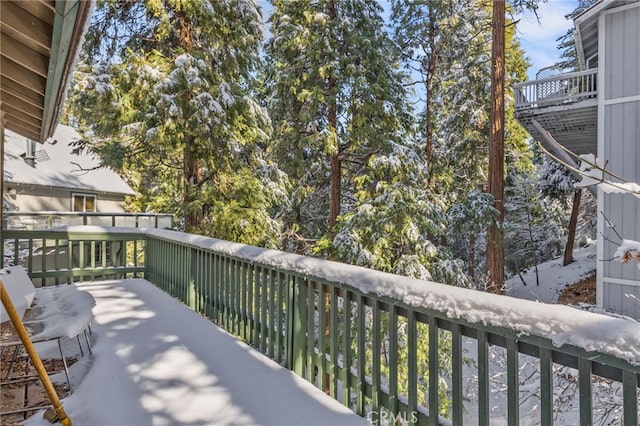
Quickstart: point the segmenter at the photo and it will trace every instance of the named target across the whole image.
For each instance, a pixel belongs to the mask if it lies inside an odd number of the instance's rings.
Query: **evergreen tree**
[[[484,264],[481,259],[478,259],[476,253],[481,252],[486,246],[486,230],[489,224],[497,218],[498,212],[493,206],[493,198],[490,194],[479,189],[471,190],[462,201],[453,205],[449,211],[448,218],[451,225],[448,234],[450,240],[457,241],[461,249],[466,250],[467,255],[466,259],[468,267],[468,274],[470,278],[479,288],[482,287],[476,277],[481,276],[480,269],[484,270]]]
[[[223,2],[205,0],[191,1],[167,0],[142,2],[100,2],[90,28],[75,89],[71,95],[70,122],[84,130],[92,150],[100,156],[104,164],[124,173],[130,183],[142,195],[137,202],[139,208],[173,212],[183,218],[185,230],[258,245],[275,245],[279,236],[279,226],[270,216],[270,208],[281,200],[286,179],[273,165],[265,161],[263,149],[269,145],[270,118],[249,93],[250,76],[256,71],[263,28],[259,11],[251,0],[234,0]]]
[[[465,229],[454,225],[468,206],[476,204],[477,199],[474,191],[486,185],[488,164],[489,118],[491,62],[491,16],[489,6],[476,1],[465,2],[454,2],[456,15],[441,14],[438,24],[441,32],[446,31],[446,43],[442,43],[439,55],[441,65],[434,80],[439,82],[433,89],[432,98],[436,100],[437,108],[434,108],[434,161],[438,165],[434,177],[435,191],[445,198],[445,210],[452,209],[450,217],[452,225],[449,231]],[[513,98],[508,91],[505,101],[505,144],[507,164],[513,164],[518,169],[532,169],[531,157],[527,143],[528,135],[515,119]],[[506,87],[525,79],[527,64],[515,35],[515,27],[508,22],[506,30]],[[455,231],[449,233],[448,245],[453,249],[455,254],[466,259],[473,259],[473,264],[468,266],[470,271],[476,271],[476,260],[485,258],[485,248],[480,246],[476,252],[477,240],[484,239],[484,232],[470,232],[465,235]],[[470,195],[476,199],[466,200]],[[483,214],[478,217],[489,218]],[[479,275],[476,280],[483,281]]]
[[[534,267],[538,264],[555,257],[561,252],[566,239],[564,219],[566,210],[558,200],[544,196],[537,186],[537,178],[535,170],[514,170],[510,172],[506,190],[508,202],[506,206],[505,221],[505,264],[508,271],[512,273],[518,273],[527,268]]]
[[[377,2],[362,0],[322,0],[315,2],[296,0],[275,0],[271,23],[272,36],[266,48],[268,66],[266,82],[269,106],[274,128],[274,154],[293,184],[293,195],[286,221],[291,232],[307,241],[334,234],[338,216],[352,207],[355,178],[361,174],[370,158],[376,154],[389,152],[392,142],[402,135],[409,122],[402,75],[397,69],[393,47],[383,29],[382,9]]]
[[[332,242],[336,257],[350,263],[407,276],[462,286],[469,286],[469,281],[464,271],[464,265],[459,261],[452,259],[447,250],[436,246],[427,236],[442,236],[445,230],[442,205],[432,202],[433,194],[425,189],[426,171],[424,165],[424,155],[409,145],[396,144],[392,152],[386,155],[375,156],[369,163],[367,172],[357,178],[356,207],[339,218],[339,231]]]
[[[571,27],[561,36],[556,40],[558,43],[557,48],[561,51],[560,60],[555,64],[559,69],[567,71],[579,71],[581,68],[578,57],[573,30]],[[597,1],[595,0],[578,0],[576,8],[570,13],[564,16],[567,20],[572,20],[587,9]]]
[[[576,178],[566,166],[544,155],[541,160],[541,164],[538,165],[539,171],[538,184],[538,188],[544,195],[552,197],[566,203],[567,196],[575,191]]]
[[[420,117],[419,133],[423,139],[426,160],[431,170],[428,177],[428,182],[430,187],[436,169],[433,156],[436,133],[434,117],[441,80],[442,73],[440,69],[446,61],[446,56],[450,54],[451,43],[456,42],[456,32],[460,30],[459,25],[461,20],[456,18],[462,11],[463,3],[458,1],[442,0],[429,0],[422,2],[410,2],[395,0],[391,3],[392,9],[391,19],[394,31],[394,39],[400,50],[401,56],[406,68],[410,71],[413,79],[410,84],[415,87],[420,103],[424,108]]]

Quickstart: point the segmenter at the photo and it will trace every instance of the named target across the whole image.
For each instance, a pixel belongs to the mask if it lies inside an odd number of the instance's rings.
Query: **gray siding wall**
[[[607,84],[607,89],[605,95],[606,100],[632,96],[640,94],[640,47],[640,8],[637,7],[610,14],[605,16],[606,34],[606,50],[604,55],[606,68],[605,73],[605,80]]]
[[[600,93],[604,114],[604,119],[599,122],[603,127],[599,144],[599,158],[607,162],[607,170],[629,181],[640,183],[640,100],[631,98],[640,95],[640,6],[629,9],[611,13],[604,17],[605,27],[604,42],[605,52],[601,52],[600,71],[604,73],[604,93]],[[616,260],[611,260],[619,242],[619,238],[606,222],[605,217],[614,225],[615,231],[624,238],[640,241],[640,199],[631,194],[615,194],[603,193],[602,198],[602,207],[604,216],[597,219],[602,222],[601,229],[606,238],[599,238],[602,248],[602,299],[603,307],[640,319],[640,305],[625,295],[630,294],[640,298],[640,273],[636,261],[624,264]]]
[[[5,199],[15,210],[28,212],[47,211],[72,211],[71,198],[72,193],[80,193],[96,195],[96,212],[124,212],[124,196],[116,194],[100,193],[89,191],[76,190],[61,188],[44,187],[32,185],[16,185],[12,183],[6,183],[6,190],[15,190],[10,194],[5,194]]]

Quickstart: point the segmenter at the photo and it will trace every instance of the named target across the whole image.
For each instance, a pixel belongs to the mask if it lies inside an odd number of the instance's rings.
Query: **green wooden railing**
[[[0,239],[3,249],[2,267],[9,265],[21,265],[25,267],[36,286],[50,285],[97,279],[119,279],[143,275],[144,269],[143,259],[146,239],[145,234],[140,230],[131,227],[130,229],[113,229],[108,232],[97,229],[89,232],[70,230],[61,231],[43,230],[38,231],[12,230],[2,230]]]
[[[9,241],[25,241],[36,238],[52,241],[77,241],[102,246],[103,242],[118,241],[145,249],[144,260],[135,265],[99,266],[92,249],[87,261],[72,269],[72,277],[118,274],[126,276],[143,272],[149,281],[350,407],[376,424],[406,423],[419,424],[491,424],[496,420],[493,406],[504,404],[506,423],[514,425],[535,415],[535,424],[552,425],[565,400],[553,394],[567,391],[557,387],[560,379],[575,387],[579,409],[574,419],[576,424],[588,425],[603,417],[594,407],[594,389],[608,389],[616,405],[609,419],[618,424],[638,425],[640,360],[625,358],[607,350],[591,351],[572,345],[554,345],[551,336],[520,329],[518,325],[491,326],[490,315],[498,316],[506,298],[460,289],[451,289],[464,297],[481,298],[496,309],[480,319],[436,308],[438,302],[412,303],[392,295],[397,282],[397,294],[401,296],[408,279],[361,268],[170,231],[149,230],[144,234],[28,234],[17,231],[7,236]],[[565,309],[595,321],[607,321],[618,324],[623,320],[525,301],[513,301],[525,307],[542,310]],[[50,270],[46,268],[33,269],[32,276],[51,279],[68,272],[68,268]],[[376,295],[365,283],[384,283],[392,291],[385,296]],[[527,395],[537,398],[535,413],[519,411]],[[629,342],[637,342],[635,323],[631,322]],[[477,403],[472,408],[467,401],[472,392]],[[438,295],[442,286],[426,283]],[[496,385],[496,376],[505,378]]]

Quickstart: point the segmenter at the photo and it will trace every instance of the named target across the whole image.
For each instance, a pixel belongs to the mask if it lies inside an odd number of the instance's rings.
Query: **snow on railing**
[[[568,104],[580,101],[589,98],[593,98],[597,96],[597,69],[590,69],[591,70],[556,75],[552,77],[524,82],[514,84],[515,100],[515,110],[550,106]]]
[[[123,269],[132,273],[143,271],[149,281],[292,370],[375,423],[466,424],[517,423],[521,412],[535,423],[589,424],[593,422],[638,424],[640,369],[640,322],[581,311],[569,307],[532,302],[388,274],[355,266],[178,232],[154,229],[142,230],[91,227],[84,235],[80,227],[38,236],[49,240],[78,242],[87,257],[72,268],[75,276],[114,273],[119,266],[100,268],[96,255],[104,241],[125,241],[128,248],[145,246],[144,259]],[[47,269],[36,273],[45,279],[67,271],[55,263],[42,264]],[[10,239],[37,238],[35,231],[11,231]]]

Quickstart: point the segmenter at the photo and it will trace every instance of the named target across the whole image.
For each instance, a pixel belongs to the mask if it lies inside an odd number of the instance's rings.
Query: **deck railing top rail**
[[[593,98],[597,96],[597,69],[588,69],[590,70],[560,74],[551,77],[514,84],[515,100],[515,106],[516,110],[567,104],[574,103],[589,98]]]
[[[49,229],[60,226],[81,225],[94,225],[132,227],[151,228],[173,228],[173,218],[172,214],[154,213],[122,212],[84,212],[62,211],[38,211],[36,212],[4,212],[3,215],[6,222],[6,229]]]

